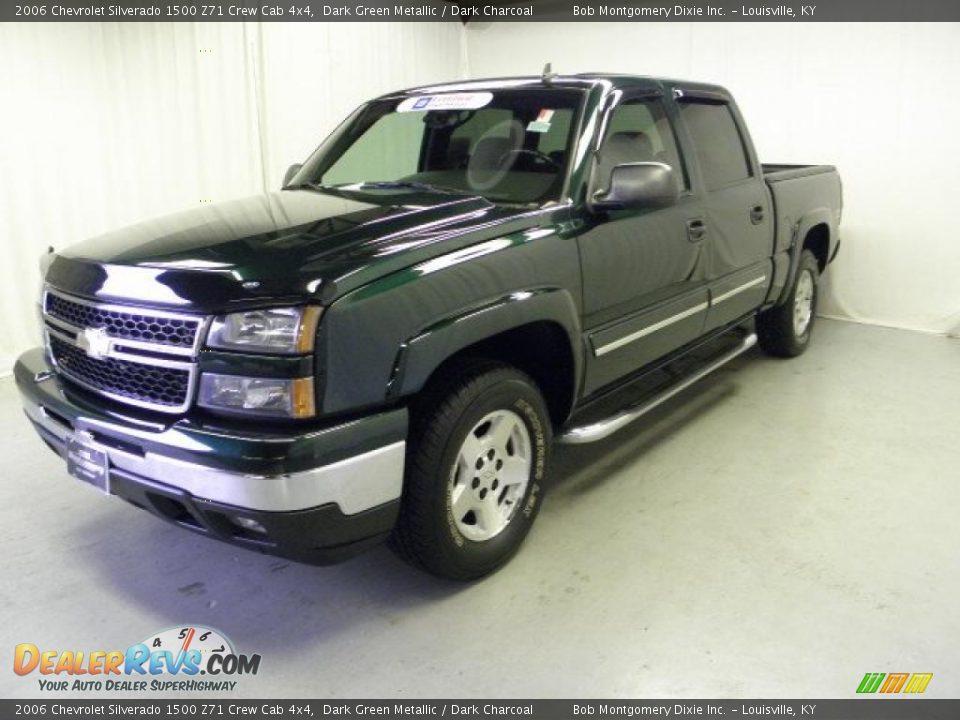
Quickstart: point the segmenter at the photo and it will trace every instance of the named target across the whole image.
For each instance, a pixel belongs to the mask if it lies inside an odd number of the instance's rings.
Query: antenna
[[[556,73],[552,72],[552,64],[549,62],[547,62],[544,67],[542,73],[542,82],[547,85],[550,85],[555,77],[557,77]]]

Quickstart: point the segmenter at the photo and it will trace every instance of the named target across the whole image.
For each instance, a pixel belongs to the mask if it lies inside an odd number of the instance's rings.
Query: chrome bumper
[[[197,500],[266,512],[292,512],[334,503],[344,515],[354,515],[400,499],[405,459],[406,410],[392,410],[328,427],[283,431],[226,430],[182,422],[158,424],[132,416],[127,418],[68,392],[39,348],[21,355],[14,372],[25,413],[46,441],[62,456],[67,438],[76,432],[90,435],[109,457],[110,469],[185,492]]]
[[[110,466],[143,478],[185,491],[195,498],[260,511],[280,512],[301,510],[331,503],[336,504],[345,515],[352,515],[397,499],[401,493],[406,442],[400,441],[330,464],[304,471],[273,476],[240,473],[204,466],[149,452],[140,455],[104,445],[100,446],[109,456]],[[31,420],[63,445],[72,432],[48,414],[43,407],[24,398],[24,411]],[[110,424],[87,419],[79,423],[75,431],[110,431]]]

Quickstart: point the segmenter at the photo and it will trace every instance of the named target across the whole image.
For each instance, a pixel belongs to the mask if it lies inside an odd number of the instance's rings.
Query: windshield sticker
[[[552,109],[542,109],[538,114],[536,120],[530,122],[526,127],[527,132],[544,133],[549,132],[551,125],[551,121],[555,111]]]
[[[469,110],[481,108],[489,104],[493,98],[492,92],[477,92],[475,93],[448,93],[437,95],[430,95],[407,98],[400,103],[397,108],[397,112],[439,111],[444,110]]]

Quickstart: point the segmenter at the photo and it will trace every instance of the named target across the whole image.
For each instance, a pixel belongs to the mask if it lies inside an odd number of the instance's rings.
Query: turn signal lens
[[[211,409],[253,415],[298,418],[312,417],[316,414],[313,377],[293,379],[250,377],[206,373],[200,378],[199,405]]]

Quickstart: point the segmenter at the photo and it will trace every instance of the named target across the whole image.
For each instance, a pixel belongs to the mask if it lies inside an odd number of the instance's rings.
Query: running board
[[[753,347],[757,341],[757,336],[752,333],[745,336],[739,345],[693,373],[684,377],[651,399],[627,408],[608,418],[588,425],[567,429],[557,438],[557,442],[565,444],[586,444],[604,439],[641,417]]]

